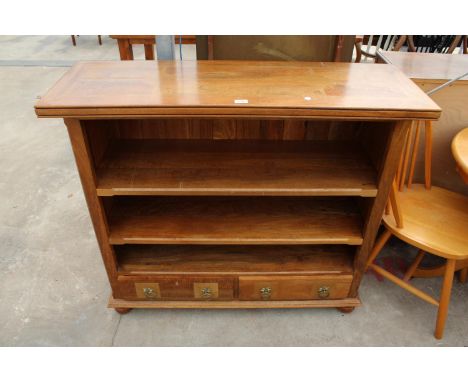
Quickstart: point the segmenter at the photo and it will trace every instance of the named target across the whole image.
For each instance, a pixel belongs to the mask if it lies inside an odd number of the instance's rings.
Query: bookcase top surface
[[[157,116],[201,117],[206,116],[272,117],[380,119],[438,119],[441,109],[398,69],[390,65],[313,62],[225,61],[97,61],[76,63],[35,105],[37,116],[44,117],[99,118]]]

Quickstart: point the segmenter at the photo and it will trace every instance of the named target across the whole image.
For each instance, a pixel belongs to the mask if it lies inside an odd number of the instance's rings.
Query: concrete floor
[[[89,217],[66,131],[60,120],[36,118],[33,108],[36,98],[47,90],[68,69],[58,64],[67,60],[86,59],[118,59],[115,41],[105,38],[103,47],[98,46],[96,36],[80,36],[77,48],[72,46],[69,36],[0,36],[0,310],[0,346],[324,346],[468,346],[468,285],[454,284],[445,337],[441,342],[432,337],[436,315],[436,309],[388,282],[380,280],[373,274],[367,274],[359,291],[364,305],[347,316],[334,309],[299,310],[177,311],[135,310],[122,317],[106,307],[110,291]],[[386,266],[397,270],[415,255],[414,250],[395,239],[379,257]],[[441,279],[414,280],[415,285],[430,293],[438,294]],[[193,47],[188,47],[186,57],[194,57]],[[42,66],[28,66],[34,61],[42,61]],[[43,66],[55,63],[57,67]]]

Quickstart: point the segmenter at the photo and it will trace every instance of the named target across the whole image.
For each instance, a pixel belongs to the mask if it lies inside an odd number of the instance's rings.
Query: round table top
[[[458,169],[465,183],[468,183],[468,128],[465,128],[456,135],[452,142],[452,152],[455,160],[457,164]]]

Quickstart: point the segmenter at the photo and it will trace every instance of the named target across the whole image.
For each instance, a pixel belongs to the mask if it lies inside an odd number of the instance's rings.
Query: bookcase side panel
[[[97,196],[95,169],[91,151],[86,132],[80,120],[76,119],[63,119],[67,127],[84,193],[93,225],[109,280],[113,290],[117,284],[117,265],[114,252],[112,247],[109,243],[108,235],[109,235],[106,216],[101,198]]]
[[[363,145],[376,166],[378,178],[377,183],[377,194],[375,198],[366,198],[364,202],[364,212],[363,243],[357,250],[354,263],[354,276],[350,291],[349,297],[356,297],[360,283],[364,273],[366,260],[374,244],[391,187],[403,149],[405,137],[412,122],[409,120],[390,123],[384,128],[387,134],[378,134],[370,129],[363,135],[362,140]]]

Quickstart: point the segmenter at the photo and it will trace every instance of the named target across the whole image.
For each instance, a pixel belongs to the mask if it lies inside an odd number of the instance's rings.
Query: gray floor
[[[43,61],[42,65],[78,59],[118,59],[115,42],[105,37],[103,46],[98,46],[96,36],[80,36],[77,47],[72,47],[69,36],[37,37],[0,36],[0,151],[0,345],[7,346],[212,346],[377,346],[400,345],[429,346],[443,345],[468,346],[468,286],[455,282],[444,340],[438,341],[432,336],[436,315],[436,309],[386,281],[381,281],[373,274],[367,274],[359,292],[364,305],[347,316],[333,309],[302,310],[210,311],[195,310],[175,311],[135,310],[122,317],[106,307],[109,290],[65,128],[60,120],[36,119],[33,108],[36,98],[45,92],[68,68],[63,67],[25,66],[24,62]],[[415,255],[414,250],[395,240],[381,255],[382,262],[397,271]],[[414,284],[429,292],[438,293],[441,280],[414,280]],[[194,47],[187,47],[185,57],[194,57]]]

